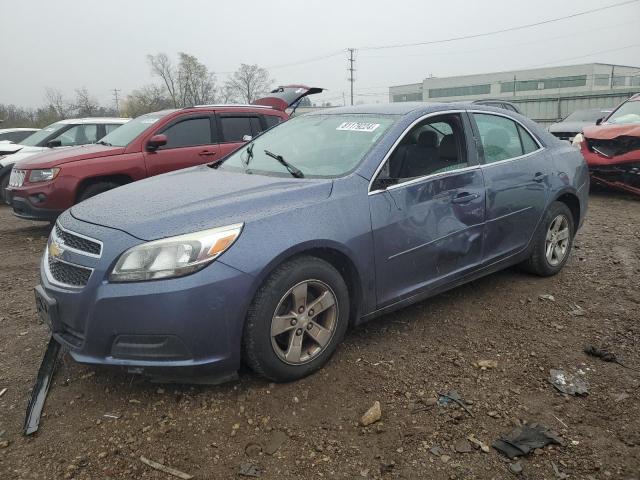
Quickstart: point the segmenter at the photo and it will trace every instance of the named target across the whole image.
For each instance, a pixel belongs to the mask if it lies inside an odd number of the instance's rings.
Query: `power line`
[[[114,100],[117,114],[119,115],[119,95],[118,95],[121,90],[116,88],[114,88],[113,91]]]
[[[638,2],[639,0],[629,0],[606,6],[584,11],[561,17],[558,17],[534,23],[487,32],[477,34],[454,37],[436,40],[411,43],[385,45],[379,46],[367,46],[358,48],[361,50],[375,50],[401,48],[415,46],[431,45],[452,42],[462,40],[478,38],[514,31],[535,27],[585,15]]]

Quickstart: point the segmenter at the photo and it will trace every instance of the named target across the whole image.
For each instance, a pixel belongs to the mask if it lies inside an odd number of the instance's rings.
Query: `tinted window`
[[[252,135],[254,136],[258,134],[263,131],[262,124],[259,118],[257,117],[250,117],[251,124],[252,128]]]
[[[167,143],[162,149],[182,147],[211,144],[211,130],[210,121],[207,116],[206,118],[192,118],[181,121],[165,129],[162,133],[167,136]]]
[[[10,141],[16,143],[20,143],[20,141],[24,139],[34,132],[28,131],[16,131],[14,132],[10,132],[0,133],[0,141]]]
[[[95,143],[98,139],[97,129],[97,125],[93,124],[84,124],[80,125],[75,125],[61,134],[51,139],[50,141],[55,140],[61,141],[61,146],[66,146],[83,145],[91,143]]]
[[[459,115],[445,115],[429,118],[415,126],[402,140],[381,170],[377,179],[387,185],[398,183],[404,180],[456,170],[468,166],[466,155],[466,150],[463,125]]]
[[[226,142],[242,142],[243,137],[246,135],[253,136],[251,121],[251,117],[229,117],[225,116],[220,118],[223,141]]]
[[[264,118],[266,122],[266,125],[267,129],[280,123],[282,119],[280,117],[273,115],[265,115]]]
[[[479,131],[484,152],[485,163],[491,163],[517,157],[530,152],[525,150],[521,141],[517,123],[510,119],[501,116],[486,114],[473,114]],[[534,142],[529,135],[528,142]],[[531,149],[531,143],[529,143],[527,148]],[[522,132],[527,133],[522,128]]]

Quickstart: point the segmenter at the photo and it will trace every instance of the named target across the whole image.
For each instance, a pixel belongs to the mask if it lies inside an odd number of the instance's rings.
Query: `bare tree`
[[[177,72],[168,56],[164,53],[159,53],[155,55],[150,54],[146,56],[151,67],[152,74],[160,77],[163,81],[169,95],[172,100],[174,109],[175,108],[179,107],[179,95],[177,89]]]
[[[248,103],[252,102],[269,91],[273,82],[267,70],[254,64],[254,65],[241,64],[240,68],[227,80],[225,87],[229,89],[234,99],[241,102]]]
[[[73,106],[76,111],[76,115],[81,117],[88,116],[94,116],[100,110],[102,110],[97,101],[88,91],[86,87],[75,89],[75,98]]]
[[[67,117],[71,109],[69,102],[65,99],[63,93],[57,89],[47,87],[45,90],[45,98],[48,104],[48,107],[54,111],[58,117],[63,118]]]
[[[122,110],[128,117],[136,117],[143,114],[161,110],[172,107],[173,103],[172,99],[168,95],[165,87],[154,84],[149,84],[133,91],[125,98]]]
[[[158,76],[162,79],[175,108],[206,103],[213,101],[216,93],[215,76],[211,71],[194,56],[180,51],[178,64],[176,67],[165,53],[147,56],[153,75]]]
[[[205,65],[200,62],[195,56],[181,52],[179,53],[178,80],[179,88],[181,95],[181,100],[182,106],[196,105],[209,103],[214,101],[215,93],[215,76],[208,69]]]

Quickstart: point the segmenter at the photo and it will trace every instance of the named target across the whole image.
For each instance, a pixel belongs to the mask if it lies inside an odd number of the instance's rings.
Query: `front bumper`
[[[65,212],[65,228],[104,241],[102,258],[85,258],[74,252],[64,251],[64,260],[93,269],[86,286],[73,288],[59,285],[46,268],[47,252],[43,257],[41,267],[41,286],[43,294],[55,303],[55,313],[50,320],[54,337],[69,349],[71,356],[80,363],[123,367],[130,371],[155,376],[223,376],[237,371],[240,365],[240,344],[245,315],[251,296],[253,278],[217,260],[200,271],[181,278],[144,282],[110,283],[105,279],[120,253],[141,241],[122,232],[77,221]]]
[[[64,210],[59,210],[43,208],[39,208],[33,205],[31,201],[27,198],[15,195],[14,191],[9,188],[5,190],[5,202],[13,208],[13,214],[21,219],[40,221],[54,221]]]

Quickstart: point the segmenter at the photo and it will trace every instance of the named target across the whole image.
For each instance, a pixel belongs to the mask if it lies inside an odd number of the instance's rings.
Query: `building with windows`
[[[640,67],[636,67],[598,63],[585,64],[440,78],[435,77],[425,78],[421,83],[393,86],[389,88],[389,102],[416,101],[447,102],[486,99],[502,99],[514,103],[527,116],[543,124],[553,123],[577,110],[589,108],[612,108],[636,93],[640,92]]]

